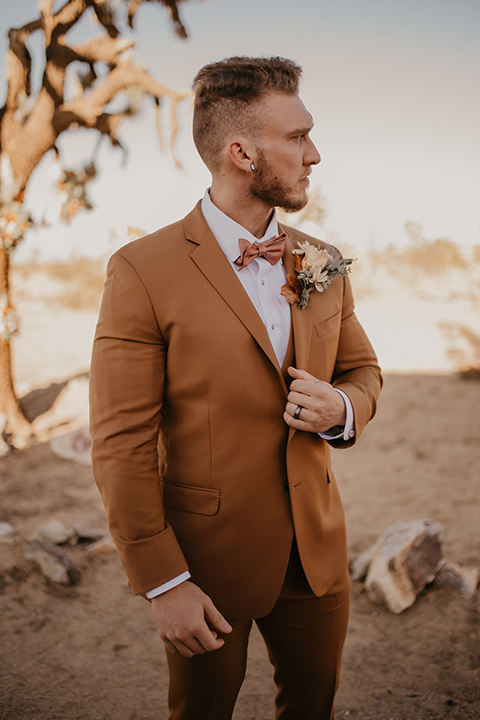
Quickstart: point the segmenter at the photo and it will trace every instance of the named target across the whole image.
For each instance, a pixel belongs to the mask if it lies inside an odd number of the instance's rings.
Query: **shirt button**
[[[355,436],[355,431],[352,429],[351,429],[348,434],[349,437],[352,438]]]
[[[263,279],[261,282],[262,287],[263,286],[265,285],[265,281]]]
[[[273,330],[275,329],[275,325],[273,323],[271,326],[272,331]]]

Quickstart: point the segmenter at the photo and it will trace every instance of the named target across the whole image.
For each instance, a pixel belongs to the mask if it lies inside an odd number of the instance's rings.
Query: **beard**
[[[270,208],[278,207],[289,213],[296,212],[304,208],[308,201],[308,196],[306,191],[302,194],[295,193],[290,186],[280,180],[271,169],[262,151],[257,149],[257,159],[255,165],[255,171],[250,188],[250,192],[251,196],[261,201]]]

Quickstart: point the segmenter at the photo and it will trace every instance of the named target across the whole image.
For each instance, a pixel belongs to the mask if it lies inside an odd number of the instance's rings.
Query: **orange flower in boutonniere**
[[[281,295],[285,297],[290,304],[296,303],[300,309],[304,309],[307,305],[310,294],[314,289],[320,292],[326,290],[336,276],[344,276],[351,271],[350,266],[354,259],[341,259],[334,261],[328,251],[312,245],[308,242],[298,243],[298,249],[291,251],[295,256],[295,267],[296,275],[287,274],[288,283],[282,286]]]

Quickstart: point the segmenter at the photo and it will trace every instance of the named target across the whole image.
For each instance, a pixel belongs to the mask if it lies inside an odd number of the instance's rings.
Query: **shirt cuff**
[[[160,595],[170,590],[189,579],[191,575],[189,571],[186,571],[181,574],[167,582],[148,591],[145,594],[148,599],[151,599]]]
[[[333,389],[341,395],[344,400],[346,408],[346,418],[344,426],[337,426],[330,428],[326,433],[318,433],[323,439],[328,440],[342,439],[345,441],[349,441],[355,436],[354,419],[353,408],[349,397],[342,391],[336,388]]]

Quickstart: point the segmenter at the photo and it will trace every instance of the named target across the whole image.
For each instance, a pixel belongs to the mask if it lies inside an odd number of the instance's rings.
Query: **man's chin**
[[[302,197],[295,198],[291,198],[278,205],[282,210],[288,213],[294,213],[299,211],[303,209],[307,205],[308,201],[308,196],[306,191]]]

